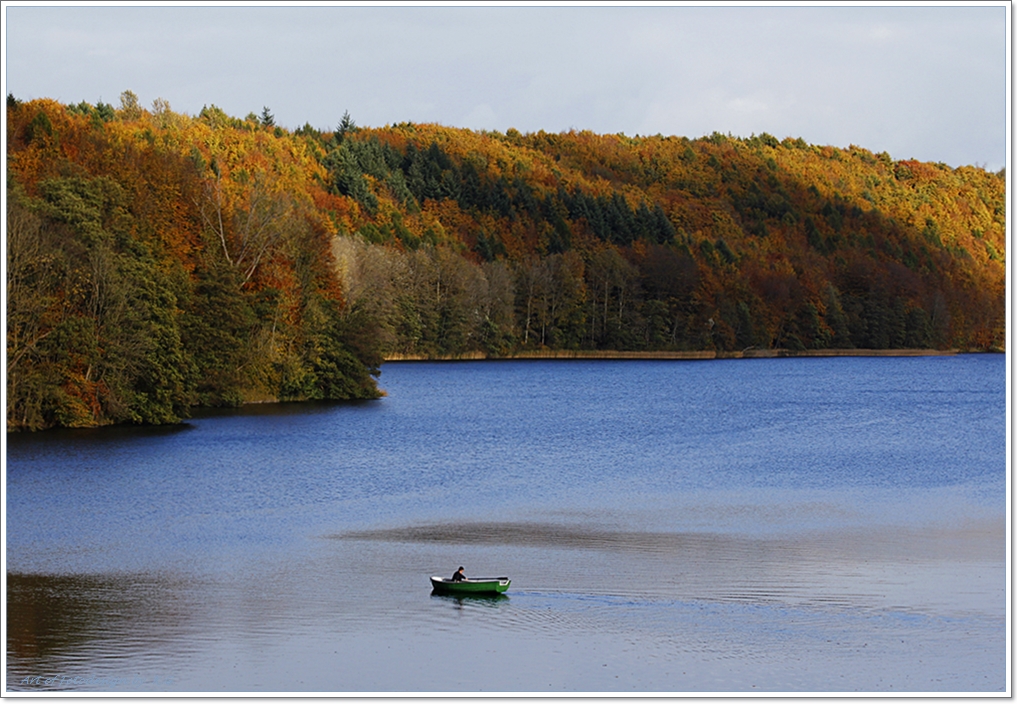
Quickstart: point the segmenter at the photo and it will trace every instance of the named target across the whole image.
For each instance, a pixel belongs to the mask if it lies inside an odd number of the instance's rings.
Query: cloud
[[[869,38],[876,41],[881,41],[888,40],[895,36],[895,34],[887,25],[878,25],[871,28],[868,34]]]
[[[752,98],[734,98],[726,102],[726,107],[732,110],[745,113],[765,113],[769,111],[768,104],[764,101]]]
[[[607,133],[704,135],[716,130],[744,136],[764,132],[842,146],[853,143],[900,158],[912,157],[955,164],[978,162],[1003,166],[1006,141],[1006,12],[1004,6],[705,6],[341,6],[139,6],[8,6],[6,88],[20,98],[51,97],[64,102],[110,100],[131,88],[147,106],[156,96],[169,100],[176,110],[193,114],[213,102],[235,116],[270,106],[280,125],[332,127],[346,109],[361,125],[381,125],[407,120],[486,129],[556,132],[573,128]]]
[[[461,126],[477,130],[489,129],[498,122],[496,117],[495,112],[489,104],[486,103],[475,107],[463,118],[457,123]]]

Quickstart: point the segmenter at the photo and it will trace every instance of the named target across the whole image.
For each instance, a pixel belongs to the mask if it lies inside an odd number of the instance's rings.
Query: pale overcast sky
[[[146,106],[163,97],[176,112],[197,114],[205,104],[215,104],[239,118],[268,106],[281,126],[333,129],[346,110],[360,126],[379,126],[408,120],[479,129],[561,132],[572,129],[609,133],[703,136],[716,131],[744,137],[764,132],[842,147],[855,144],[896,158],[1004,167],[1009,133],[1008,6],[1000,2],[986,5],[824,6],[494,6],[274,5],[52,6],[4,4],[5,91],[22,100],[46,96],[65,103],[104,101],[118,106],[121,91],[132,89]]]

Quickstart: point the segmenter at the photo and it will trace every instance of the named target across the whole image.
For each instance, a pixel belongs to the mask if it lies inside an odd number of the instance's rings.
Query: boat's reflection
[[[431,599],[447,603],[458,608],[464,608],[477,606],[490,608],[509,602],[509,597],[505,594],[500,593],[494,594],[460,594],[454,595],[431,591]]]

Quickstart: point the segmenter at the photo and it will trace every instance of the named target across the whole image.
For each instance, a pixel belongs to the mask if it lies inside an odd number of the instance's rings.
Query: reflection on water
[[[887,360],[766,360],[774,364],[530,364],[386,366],[387,398],[376,403],[299,405],[204,415],[177,429],[103,429],[7,438],[7,680],[9,690],[145,692],[489,692],[1000,691],[1006,684],[1006,560],[1003,359],[982,357]],[[513,579],[509,593],[497,596],[433,595],[429,575],[450,573],[461,564],[469,574],[504,574]]]
[[[118,666],[123,658],[133,658],[140,652],[169,647],[180,648],[193,615],[193,605],[185,603],[186,585],[173,576],[138,574],[107,576],[83,575],[30,575],[7,573],[8,688],[22,691],[76,689],[66,683],[86,679],[107,684],[124,675]],[[158,689],[170,683],[170,679],[149,677],[135,680],[146,689]],[[40,677],[52,681],[27,684],[21,680]]]
[[[455,595],[443,594],[433,591],[431,595],[432,599],[439,601],[443,601],[450,605],[454,605],[459,608],[476,606],[492,608],[509,601],[509,596],[505,594],[471,594]]]
[[[771,536],[762,537],[719,533],[630,531],[600,526],[555,523],[463,521],[344,532],[326,537],[349,540],[371,540],[393,542],[477,545],[495,545],[617,551],[690,557],[711,554],[741,561],[745,555],[770,551],[785,552],[826,547],[830,551],[866,552],[873,556],[895,554],[900,557],[966,557],[990,560],[1000,558],[1000,546],[991,539],[1003,537],[1003,522],[970,520],[962,527],[926,527],[922,530],[883,527],[800,534],[793,540],[777,540]]]
[[[126,585],[110,579],[80,576],[54,576],[7,574],[7,626],[14,657],[18,659],[33,659],[45,663],[54,655],[73,648],[81,648],[90,642],[116,633],[125,622],[145,611],[146,592],[130,594]]]

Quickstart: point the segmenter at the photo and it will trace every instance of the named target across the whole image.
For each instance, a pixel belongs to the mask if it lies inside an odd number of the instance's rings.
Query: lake
[[[886,358],[808,358],[690,361],[509,361],[385,364],[380,381],[388,396],[366,403],[271,404],[205,413],[176,427],[73,430],[7,435],[7,690],[12,691],[214,692],[1002,692],[1010,686],[1007,667],[1007,541],[1006,362],[1003,354]],[[429,576],[449,576],[461,564],[470,575],[510,575],[513,584],[503,599],[432,596]]]

